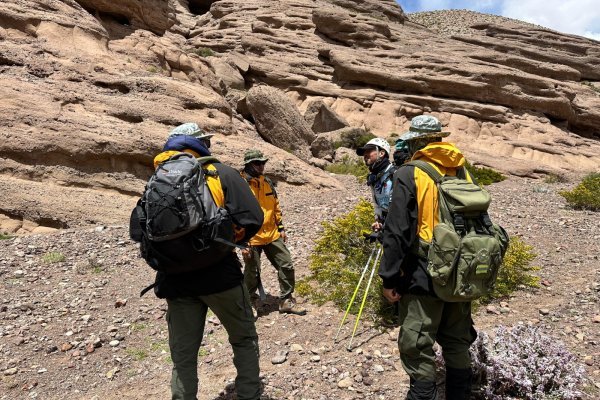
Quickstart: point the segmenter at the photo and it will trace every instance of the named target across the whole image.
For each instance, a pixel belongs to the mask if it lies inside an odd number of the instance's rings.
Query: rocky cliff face
[[[2,226],[9,231],[42,229],[35,226],[62,227],[88,223],[122,223],[151,171],[151,160],[172,127],[193,120],[216,134],[213,152],[225,161],[239,167],[244,149],[260,146],[271,158],[270,169],[277,180],[313,188],[339,186],[335,179],[317,168],[334,159],[333,147],[328,145],[325,133],[347,127],[364,129],[381,136],[402,133],[411,117],[424,113],[436,114],[453,133],[450,139],[459,145],[471,160],[518,175],[532,175],[554,170],[590,171],[600,167],[600,87],[600,43],[523,24],[470,19],[468,31],[449,33],[426,29],[426,21],[412,22],[393,0],[283,0],[279,1],[235,0],[104,1],[100,0],[5,0],[0,11],[0,207]]]

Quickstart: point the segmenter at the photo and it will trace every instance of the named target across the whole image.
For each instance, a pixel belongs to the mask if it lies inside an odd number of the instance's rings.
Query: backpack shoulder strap
[[[420,169],[423,171],[437,184],[442,183],[444,176],[439,173],[431,164],[425,161],[419,160],[414,160],[403,164],[406,165],[411,165]]]
[[[264,174],[264,179],[270,187],[273,193],[275,198],[279,197],[278,196],[276,191],[275,186],[272,180],[265,175]]]

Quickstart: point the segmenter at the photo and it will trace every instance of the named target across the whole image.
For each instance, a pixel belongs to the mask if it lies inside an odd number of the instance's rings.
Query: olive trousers
[[[238,400],[256,400],[260,398],[259,359],[258,339],[248,293],[244,285],[240,285],[225,291],[208,295],[171,299],[167,299],[168,308],[166,316],[169,335],[169,344],[173,366],[171,381],[172,400],[196,400],[198,389],[198,363],[199,351],[203,336],[206,316],[208,309],[212,310],[228,333],[229,341],[233,350],[233,362],[237,371],[235,383]]]

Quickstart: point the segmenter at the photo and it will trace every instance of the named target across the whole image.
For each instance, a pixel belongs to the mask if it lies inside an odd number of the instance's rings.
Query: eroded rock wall
[[[535,176],[548,171],[592,171],[600,167],[599,42],[533,27],[490,22],[472,24],[468,31],[445,36],[410,21],[394,0],[282,0],[278,1],[234,0],[105,1],[101,0],[5,0],[0,11],[0,211],[14,228],[31,231],[36,224],[55,228],[92,223],[123,223],[151,171],[151,160],[160,149],[168,131],[180,123],[194,121],[216,134],[213,152],[225,161],[239,167],[243,153],[248,147],[261,147],[271,159],[269,167],[275,179],[312,188],[336,186],[336,180],[311,164],[323,167],[336,157],[328,130],[363,129],[386,138],[404,132],[411,117],[427,112],[438,116],[471,160],[517,175]],[[256,102],[249,95],[263,84],[286,99]],[[276,130],[263,105],[274,108],[286,104],[286,118],[279,118]]]

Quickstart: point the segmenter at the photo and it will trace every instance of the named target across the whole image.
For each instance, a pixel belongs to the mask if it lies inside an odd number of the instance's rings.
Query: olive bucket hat
[[[429,115],[421,115],[413,118],[408,132],[402,135],[401,140],[406,141],[417,139],[435,137],[446,137],[450,135],[450,132],[442,131],[442,126],[440,122],[436,117]]]
[[[206,139],[210,139],[215,134],[207,133],[199,127],[197,123],[184,123],[171,130],[169,134],[169,138],[175,136],[190,136],[195,137],[202,140]]]
[[[265,158],[262,152],[258,150],[254,149],[253,149],[246,151],[244,155],[244,164],[247,164],[255,161],[264,162],[268,161],[268,158]]]

